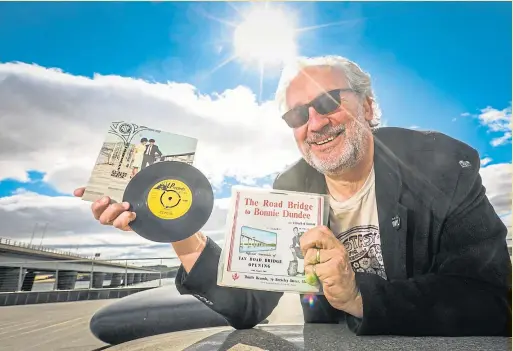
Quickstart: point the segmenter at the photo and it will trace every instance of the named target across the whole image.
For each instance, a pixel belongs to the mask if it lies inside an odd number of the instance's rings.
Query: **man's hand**
[[[104,197],[92,203],[91,208],[94,218],[104,225],[111,225],[123,231],[133,231],[129,225],[136,217],[135,212],[129,211],[130,206],[127,202],[119,203],[111,203],[110,197]],[[194,235],[181,241],[171,243],[176,254],[182,263],[186,272],[190,272],[206,245],[207,239],[200,231]],[[79,197],[84,195],[85,187],[74,190],[74,196]]]
[[[92,203],[91,208],[94,218],[104,225],[111,225],[123,231],[133,231],[128,224],[135,219],[136,215],[135,212],[128,211],[130,206],[127,202],[119,203],[111,203],[111,199],[108,197],[104,197]],[[82,187],[75,190],[73,195],[81,198],[86,188]]]
[[[318,226],[306,232],[300,239],[300,246],[304,255],[305,271],[307,275],[307,280],[312,281],[312,276],[316,276],[319,280],[323,287],[324,294],[329,303],[336,309],[342,310],[359,318],[363,317],[363,307],[361,297],[359,294],[355,279],[355,274],[349,261],[348,253],[343,245],[326,226]]]

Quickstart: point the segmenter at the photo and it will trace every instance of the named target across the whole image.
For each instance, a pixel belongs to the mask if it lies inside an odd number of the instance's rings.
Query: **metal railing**
[[[89,259],[94,259],[94,255],[88,256],[90,255],[82,255],[75,253],[71,251],[61,250],[51,248],[40,245],[36,245],[30,244],[12,239],[0,237],[0,244],[8,245],[16,247],[31,249],[32,250],[42,252],[57,254],[70,257],[84,258]]]

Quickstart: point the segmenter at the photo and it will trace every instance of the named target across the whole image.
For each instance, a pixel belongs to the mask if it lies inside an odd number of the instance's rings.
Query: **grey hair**
[[[371,84],[370,74],[365,72],[355,63],[346,58],[340,56],[330,55],[319,57],[300,57],[285,66],[282,72],[275,96],[275,100],[281,113],[285,113],[288,109],[286,98],[286,92],[291,82],[304,68],[309,67],[325,66],[340,69],[345,76],[348,82],[350,88],[354,90],[361,98],[370,98],[372,102],[373,118],[369,123],[372,130],[377,129],[380,123],[381,115],[381,111],[375,97]]]

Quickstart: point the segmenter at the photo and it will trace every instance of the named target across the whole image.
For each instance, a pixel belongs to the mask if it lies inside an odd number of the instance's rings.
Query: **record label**
[[[151,213],[160,219],[171,220],[179,218],[188,212],[192,204],[192,192],[188,186],[182,181],[175,179],[165,179],[155,184],[148,193],[147,201],[148,207]]]

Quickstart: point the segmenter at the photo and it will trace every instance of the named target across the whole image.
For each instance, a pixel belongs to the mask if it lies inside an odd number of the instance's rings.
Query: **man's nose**
[[[322,130],[325,126],[329,124],[329,120],[326,115],[319,114],[313,107],[309,107],[309,117],[308,126],[309,130],[314,131],[318,131]]]

